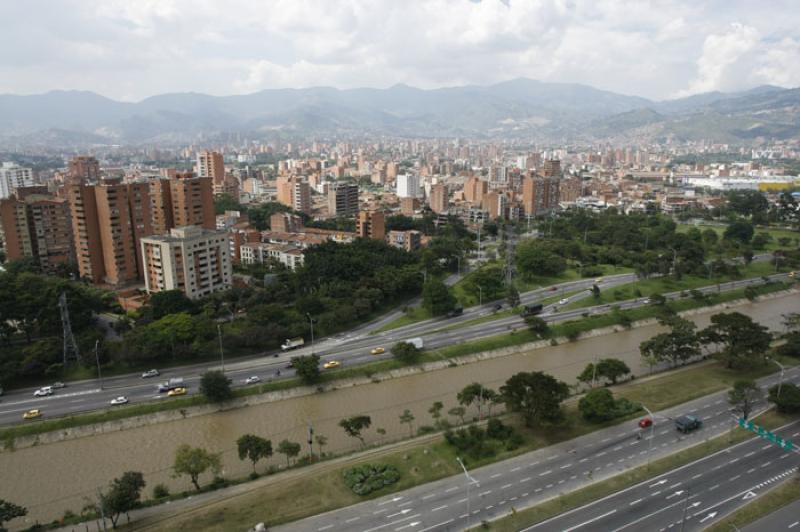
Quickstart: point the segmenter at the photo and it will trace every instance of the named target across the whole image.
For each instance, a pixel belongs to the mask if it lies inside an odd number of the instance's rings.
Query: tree
[[[696,325],[691,321],[675,316],[669,316],[660,320],[661,324],[671,327],[670,332],[661,333],[641,343],[640,348],[641,357],[649,363],[653,361],[668,361],[673,366],[684,362],[700,354],[700,346],[698,338],[695,333]]]
[[[482,418],[481,412],[484,402],[487,401],[494,392],[486,388],[479,383],[473,382],[465,387],[457,393],[457,399],[460,404],[465,407],[469,407],[473,404],[477,404],[478,414],[479,418]]]
[[[581,414],[587,421],[594,422],[601,422],[615,417],[615,407],[616,403],[610,390],[603,388],[597,388],[589,391],[579,402],[578,407]]]
[[[763,395],[761,390],[753,380],[738,380],[733,384],[733,389],[728,392],[728,400],[731,405],[742,414],[743,419],[748,419],[754,405]]]
[[[400,422],[404,424],[408,424],[410,433],[410,436],[413,436],[413,422],[415,418],[413,414],[409,409],[405,409],[399,417]]]
[[[728,240],[732,240],[744,244],[750,243],[754,233],[754,229],[752,224],[746,221],[739,220],[729,224],[724,233],[723,239]]]
[[[601,293],[599,286],[597,284],[593,284],[591,290],[594,299],[599,301]]]
[[[200,391],[210,402],[217,403],[223,402],[233,397],[233,392],[231,388],[231,380],[225,376],[223,372],[216,370],[213,370],[203,373],[200,384]]]
[[[506,300],[508,304],[512,309],[520,305],[520,297],[518,289],[511,283],[507,290]]]
[[[134,509],[138,506],[142,490],[146,485],[141,472],[128,471],[123,474],[122,477],[114,479],[108,492],[101,495],[101,499],[100,503],[108,516],[112,523],[112,527],[116,528],[119,517],[122,513],[128,514],[130,510]]]
[[[289,467],[291,458],[298,456],[302,446],[298,443],[294,442],[284,439],[279,444],[277,450],[280,453],[285,455],[287,460],[287,467]]]
[[[195,303],[186,296],[182,290],[167,290],[154,293],[150,298],[148,305],[151,310],[153,320],[157,320],[170,314],[187,313],[191,314],[196,311]]]
[[[0,532],[7,530],[3,527],[4,523],[16,518],[25,516],[28,513],[26,508],[4,500],[0,498]]]
[[[390,349],[393,356],[405,364],[413,364],[417,362],[422,351],[413,344],[409,342],[398,342]]]
[[[249,459],[252,463],[254,473],[255,471],[257,462],[262,459],[272,456],[273,452],[271,441],[252,434],[245,434],[236,440],[237,445],[238,455],[240,460]]]
[[[596,378],[597,373],[597,369],[595,363],[588,363],[582,372],[577,377],[578,381],[588,385],[593,386]]]
[[[465,419],[466,409],[462,406],[458,406],[452,408],[448,410],[448,415],[460,418],[461,424],[465,424]]]
[[[538,316],[534,315],[530,315],[523,318],[530,331],[540,337],[546,336],[549,332],[549,327],[546,321],[542,318]]]
[[[182,444],[176,450],[173,468],[175,476],[185,475],[189,476],[192,483],[199,492],[200,486],[198,482],[199,476],[209,470],[216,475],[221,469],[221,459],[220,454],[211,453],[202,448],[193,448],[187,444]]]
[[[727,368],[743,367],[748,365],[756,359],[765,357],[771,342],[771,337],[767,328],[753,321],[750,317],[737,312],[716,314],[711,317],[711,325],[699,333],[700,341],[705,344],[720,344],[722,348],[717,355],[725,362]]]
[[[363,430],[369,428],[371,425],[371,416],[360,415],[340,420],[339,424],[350,437],[356,438],[360,441],[363,449],[365,443],[362,434],[361,434]]]
[[[437,423],[441,416],[441,412],[444,406],[442,402],[436,400],[428,410],[428,411],[431,416]]]
[[[521,372],[511,376],[500,389],[501,394],[508,410],[520,413],[523,417],[527,426],[535,426],[545,421],[552,422],[560,420],[562,415],[560,407],[561,402],[569,396],[569,389],[567,385],[551,376],[540,372]]]
[[[306,384],[314,384],[320,381],[321,376],[320,365],[319,367],[320,359],[319,355],[314,354],[308,355],[294,357],[291,359],[292,365],[298,377]]]
[[[316,434],[318,435],[315,435],[314,439],[318,446],[320,450],[320,456],[324,455],[323,451],[323,447],[327,444],[328,438],[325,436],[320,434]]]
[[[625,362],[621,360],[613,358],[607,358],[599,361],[597,368],[597,373],[602,376],[610,380],[612,384],[616,384],[619,378],[626,375],[628,375],[632,372]]]
[[[749,248],[746,248],[742,250],[741,255],[743,261],[745,265],[749,265],[753,260],[754,256],[754,254],[753,250]]]
[[[423,306],[428,309],[431,315],[436,316],[445,314],[455,308],[456,300],[446,285],[441,281],[437,279],[430,279],[425,284],[423,288]]]
[[[540,276],[556,276],[563,272],[567,267],[566,260],[551,250],[548,244],[537,240],[524,240],[517,246],[515,255],[517,267],[522,274],[527,277]]]
[[[783,383],[780,388],[780,395],[778,395],[778,385],[774,386],[769,389],[768,401],[776,405],[778,411],[782,413],[796,413],[800,412],[800,387],[792,383]]]

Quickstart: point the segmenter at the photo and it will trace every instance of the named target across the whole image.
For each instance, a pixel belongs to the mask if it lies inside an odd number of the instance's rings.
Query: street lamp
[[[479,306],[482,306],[482,289],[480,285],[476,285],[479,291]]]
[[[311,335],[311,353],[313,356],[314,352],[314,335],[313,324],[313,320],[310,314],[311,313],[306,313],[310,323]]]
[[[648,443],[647,463],[648,469],[650,464],[651,456],[652,446],[654,438],[655,420],[655,416],[644,404],[640,403],[640,405],[648,414],[650,418],[651,422],[651,434],[649,444]]]
[[[221,324],[217,323],[219,347],[221,360],[221,370],[223,374],[225,372],[224,359],[224,355],[222,339],[221,330]]]
[[[780,372],[777,392],[775,396],[779,398],[780,396],[785,369],[784,365],[775,359],[770,357],[766,357],[780,367]]]
[[[98,379],[100,384],[100,388],[102,391],[103,387],[103,381],[101,371],[101,365],[100,367],[98,348],[99,344],[99,340],[96,340],[95,347],[96,365],[97,363]]]
[[[467,484],[466,488],[467,492],[466,502],[467,510],[467,528],[469,528],[469,524],[471,519],[470,506],[470,485],[474,483],[475,485],[479,487],[479,483],[477,480],[470,476],[467,470],[460,457],[455,457],[461,467],[464,473],[467,480]]]

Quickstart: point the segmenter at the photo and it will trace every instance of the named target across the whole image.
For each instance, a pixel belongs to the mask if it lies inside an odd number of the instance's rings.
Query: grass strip
[[[800,478],[795,476],[753,500],[733,513],[705,530],[705,532],[727,532],[740,529],[747,525],[800,499]]]
[[[725,434],[703,442],[695,446],[655,461],[648,466],[641,466],[575,491],[563,494],[555,498],[532,507],[518,511],[513,511],[509,516],[487,523],[476,529],[490,530],[498,532],[513,532],[546,520],[637,484],[702,458],[740,442],[753,438],[753,434],[736,427],[731,436]],[[771,411],[759,416],[760,424],[768,428],[775,428],[790,422],[793,418]]]

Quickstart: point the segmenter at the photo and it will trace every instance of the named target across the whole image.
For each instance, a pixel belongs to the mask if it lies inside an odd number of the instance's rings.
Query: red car
[[[638,424],[640,428],[644,429],[650,427],[653,423],[652,419],[649,417],[645,417],[640,420]]]

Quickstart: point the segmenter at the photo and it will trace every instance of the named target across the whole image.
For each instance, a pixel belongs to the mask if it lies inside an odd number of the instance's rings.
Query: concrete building
[[[406,231],[390,231],[387,236],[387,242],[393,246],[411,252],[415,251],[421,248],[422,232],[415,230],[408,230]]]
[[[309,183],[296,176],[288,178],[284,177],[278,179],[277,186],[277,201],[288,206],[298,212],[302,212],[307,214],[311,214],[311,199]]]
[[[493,191],[488,193],[483,197],[482,206],[490,220],[494,220],[498,218],[506,218],[506,211],[508,204],[508,199],[506,195],[501,192]]]
[[[291,213],[281,212],[283,213],[275,213],[270,216],[270,230],[276,232],[292,233],[302,231],[304,227],[303,219],[299,216]]]
[[[149,181],[153,234],[167,234],[171,228],[189,225],[196,225],[213,230],[216,226],[214,207],[212,178],[208,177],[195,177],[191,172],[179,173],[168,179],[157,178]]]
[[[262,264],[272,259],[282,264],[292,271],[298,267],[303,265],[304,253],[302,249],[291,245],[286,245],[262,243],[248,243],[240,246],[240,259],[243,264]]]
[[[561,169],[560,160],[554,159],[549,159],[544,162],[543,173],[542,171],[544,177],[561,177]]]
[[[358,213],[357,228],[358,237],[379,240],[385,240],[385,221],[383,212],[377,211],[362,211]]]
[[[10,197],[14,192],[16,188],[29,187],[34,185],[32,169],[19,166],[12,162],[3,162],[0,168],[0,199]]]
[[[432,211],[438,214],[447,213],[449,206],[449,193],[446,185],[442,184],[436,184],[431,187],[429,202]]]
[[[554,177],[548,177],[530,176],[523,179],[523,190],[522,205],[526,216],[539,216],[548,214],[557,208],[559,199],[559,179]]]
[[[69,164],[68,172],[68,176],[74,179],[81,179],[87,181],[96,181],[100,179],[100,170],[99,163],[96,158],[89,156],[79,156],[72,159]]]
[[[396,190],[398,198],[411,197],[419,197],[420,187],[419,176],[408,174],[397,175],[396,181],[397,183]]]
[[[478,177],[474,176],[467,180],[464,186],[464,199],[468,202],[474,205],[481,205],[484,196],[488,191],[488,183]]]
[[[359,209],[359,188],[357,184],[338,183],[328,188],[328,211],[331,216],[342,217],[357,216]]]
[[[229,238],[226,232],[206,229],[195,226],[172,228],[169,235],[150,236],[142,239],[140,245],[140,252],[142,257],[145,285],[148,294],[168,290],[180,290],[191,299],[201,298],[219,290],[229,289],[232,285],[232,267],[229,248]]]
[[[412,216],[420,210],[421,204],[418,198],[399,198],[400,206],[400,211],[402,215],[408,216]]]
[[[225,171],[223,155],[220,153],[212,151],[202,151],[197,154],[195,172],[200,177],[210,177],[214,183],[223,182],[225,178]]]

